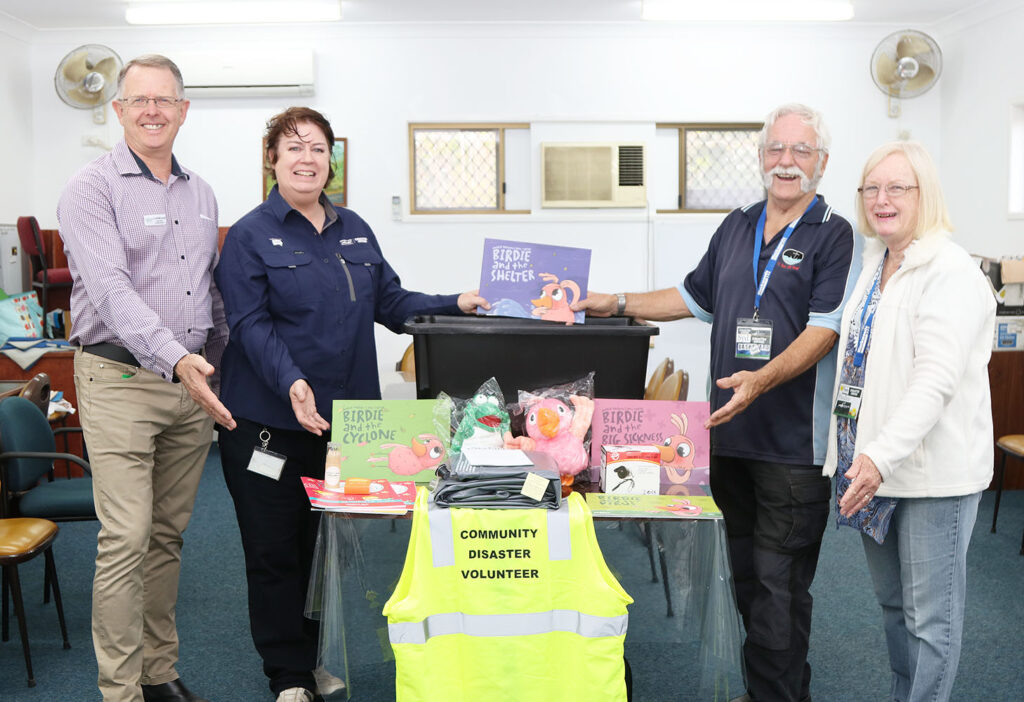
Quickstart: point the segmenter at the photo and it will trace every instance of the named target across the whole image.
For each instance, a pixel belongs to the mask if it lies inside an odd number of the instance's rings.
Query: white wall
[[[777,104],[798,99],[824,111],[834,137],[832,155],[820,192],[841,212],[850,212],[862,161],[873,147],[907,129],[940,157],[944,143],[940,112],[945,89],[943,84],[921,98],[905,102],[901,120],[887,118],[885,99],[872,83],[867,69],[872,50],[896,26],[830,25],[668,27],[639,24],[387,25],[104,30],[38,33],[33,39],[31,68],[32,160],[38,163],[30,192],[33,207],[43,226],[55,226],[55,203],[65,179],[100,151],[81,146],[82,135],[93,134],[115,142],[121,131],[113,116],[105,129],[92,126],[89,113],[65,107],[53,92],[52,74],[62,56],[85,41],[110,45],[125,58],[153,50],[172,56],[191,49],[250,47],[314,48],[317,56],[317,93],[305,103],[327,112],[337,135],[349,137],[349,205],[374,226],[385,252],[408,288],[449,292],[477,287],[483,238],[489,236],[593,248],[591,288],[604,291],[641,290],[650,286],[649,256],[655,288],[676,284],[698,259],[721,216],[651,214],[641,210],[602,212],[540,210],[538,175],[533,175],[532,216],[409,216],[391,221],[391,197],[398,194],[408,211],[408,121],[509,120],[531,122],[532,163],[538,167],[540,141],[639,137],[653,145],[655,121],[758,121]],[[210,180],[221,204],[221,225],[229,224],[258,203],[261,192],[259,145],[264,120],[287,103],[276,99],[195,99],[175,148],[180,161]],[[693,320],[664,325],[650,357],[652,365],[668,354],[691,373],[692,398],[706,383],[708,329]],[[391,365],[409,341],[378,328],[381,367]],[[19,182],[24,175],[5,168],[0,193]],[[10,92],[9,79],[0,78],[1,90]],[[650,192],[664,191],[652,182]]]
[[[1011,105],[1024,105],[1024,44],[1024,9],[1019,2],[995,3],[1006,8],[1004,12],[977,18],[979,22],[962,29],[950,31],[943,41],[945,65],[942,81],[941,113],[942,177],[958,241],[972,252],[994,257],[1024,254],[1024,219],[1009,217],[1008,188]]]
[[[0,15],[0,65],[4,66],[4,77],[0,79],[0,105],[5,106],[0,111],[0,133],[3,137],[4,174],[0,184],[0,223],[13,224],[19,216],[32,214],[34,173],[32,112],[27,103],[26,97],[31,94],[33,86],[30,57],[30,45],[27,30]]]

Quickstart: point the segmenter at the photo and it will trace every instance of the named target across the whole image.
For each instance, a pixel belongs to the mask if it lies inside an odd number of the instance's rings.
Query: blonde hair
[[[178,67],[170,58],[157,54],[146,54],[132,59],[125,64],[119,73],[117,84],[117,97],[123,98],[124,81],[129,70],[135,66],[168,69],[172,74],[176,84],[176,97],[180,99],[184,98],[184,88],[182,75]]]
[[[937,169],[933,160],[924,146],[917,141],[895,141],[884,144],[876,149],[868,158],[863,169],[860,184],[863,185],[868,174],[890,155],[901,154],[907,161],[917,180],[918,211],[916,224],[912,233],[914,239],[919,239],[924,236],[952,231],[952,225],[949,216]],[[859,229],[865,237],[876,237],[864,206],[863,198],[858,193],[855,205]]]

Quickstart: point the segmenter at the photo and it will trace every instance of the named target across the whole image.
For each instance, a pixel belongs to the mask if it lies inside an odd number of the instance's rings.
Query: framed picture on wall
[[[337,206],[347,206],[347,137],[335,138],[331,158],[335,173],[333,179],[326,184],[325,191],[330,201]],[[276,181],[273,174],[263,173],[263,200],[267,198]],[[261,156],[261,165],[265,158],[266,146],[264,141]]]

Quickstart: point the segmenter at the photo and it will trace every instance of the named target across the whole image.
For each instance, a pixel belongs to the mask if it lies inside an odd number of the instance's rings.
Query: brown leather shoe
[[[142,685],[143,698],[145,702],[209,702],[209,701],[191,692],[179,678],[170,682],[154,685]]]

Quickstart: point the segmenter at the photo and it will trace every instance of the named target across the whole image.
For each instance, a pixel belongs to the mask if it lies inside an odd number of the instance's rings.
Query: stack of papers
[[[383,479],[370,480],[370,494],[344,494],[344,482],[337,491],[325,489],[322,480],[302,476],[302,482],[313,509],[326,511],[373,514],[389,514],[398,515],[405,514],[412,506],[415,500],[415,483],[411,481],[397,481],[393,482]]]

